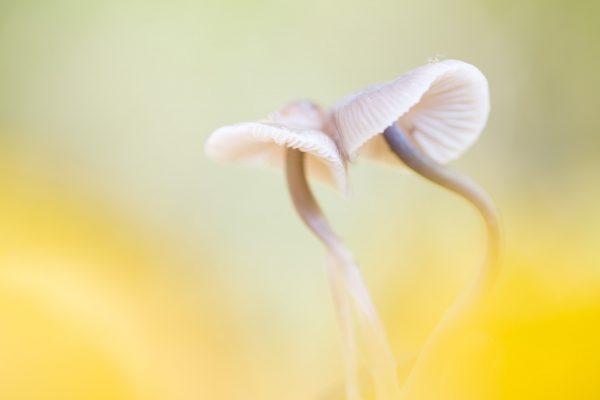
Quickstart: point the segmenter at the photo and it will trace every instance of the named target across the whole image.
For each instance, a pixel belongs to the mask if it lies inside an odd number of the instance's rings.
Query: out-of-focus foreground
[[[477,179],[495,197],[503,216],[507,240],[503,277],[496,293],[447,336],[414,384],[413,399],[600,399],[597,372],[600,368],[600,120],[598,111],[600,14],[599,2],[467,0],[452,2],[260,1],[6,1],[0,3],[0,374],[0,399],[338,399],[342,380],[340,346],[325,275],[322,250],[294,214],[281,174],[214,164],[204,158],[202,144],[211,131],[221,125],[258,118],[292,99],[309,98],[328,104],[365,85],[395,77],[439,54],[476,64],[489,78],[492,101],[490,124],[477,144],[452,166]],[[347,200],[320,186],[316,191],[334,225],[355,252],[382,315],[404,378],[418,349],[448,305],[480,265],[484,242],[483,229],[475,212],[461,200],[412,175],[360,161],[350,168],[351,192]]]

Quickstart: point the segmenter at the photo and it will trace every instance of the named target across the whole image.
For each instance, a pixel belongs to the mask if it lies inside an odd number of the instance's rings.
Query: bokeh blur
[[[390,79],[435,57],[462,59],[479,67],[489,79],[492,103],[489,125],[477,144],[451,166],[475,178],[493,195],[502,213],[507,242],[501,282],[488,303],[479,305],[428,364],[410,396],[415,399],[600,399],[600,136],[600,2],[593,0],[421,0],[417,1],[133,0],[2,0],[0,12],[0,399],[341,399],[343,375],[338,332],[326,278],[323,250],[294,214],[281,173],[217,164],[204,157],[203,142],[217,126],[258,118],[294,99],[311,98],[325,105],[369,84]],[[480,264],[485,242],[483,226],[476,212],[465,202],[414,175],[360,161],[350,167],[351,192],[347,200],[319,185],[316,192],[334,226],[353,250],[381,313],[403,376],[434,325]]]

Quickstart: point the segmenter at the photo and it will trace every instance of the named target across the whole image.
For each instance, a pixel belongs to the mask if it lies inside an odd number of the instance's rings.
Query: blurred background
[[[0,399],[341,399],[342,369],[338,333],[326,278],[323,250],[294,214],[281,173],[213,163],[204,156],[203,142],[214,129],[227,124],[260,118],[291,100],[309,98],[327,105],[368,84],[391,79],[436,57],[462,59],[479,67],[489,79],[492,103],[489,125],[479,141],[453,166],[477,180],[493,195],[502,213],[507,241],[503,275],[497,291],[451,338],[416,386],[414,399],[600,399],[600,149],[600,47],[600,1],[544,0],[296,1],[254,0],[148,1],[2,0],[0,12]],[[479,267],[485,246],[483,225],[474,210],[460,199],[412,175],[360,161],[350,168],[351,194],[346,200],[327,188],[315,188],[325,210],[358,259],[383,318],[402,374],[447,306]]]

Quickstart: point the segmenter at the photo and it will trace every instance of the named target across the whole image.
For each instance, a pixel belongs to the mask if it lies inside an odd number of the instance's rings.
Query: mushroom
[[[471,301],[487,292],[498,274],[501,233],[498,214],[492,200],[480,186],[470,179],[442,165],[455,159],[476,141],[486,124],[490,108],[487,80],[477,68],[464,62],[455,60],[446,60],[432,63],[413,70],[391,81],[371,86],[342,100],[334,107],[333,122],[337,129],[340,141],[352,160],[360,153],[367,157],[397,164],[403,164],[425,178],[463,197],[476,207],[486,224],[488,240],[486,260],[475,282],[463,292],[438,325],[423,348],[422,355],[443,326],[453,317],[467,300]]]
[[[349,399],[360,399],[357,376],[357,349],[353,318],[353,302],[360,315],[357,325],[367,340],[370,354],[368,360],[378,396],[388,399],[396,398],[399,390],[395,373],[395,363],[381,323],[359,270],[350,253],[328,223],[314,197],[308,184],[306,175],[317,178],[345,192],[347,186],[346,175],[346,160],[339,150],[333,135],[326,127],[329,115],[321,108],[309,101],[297,101],[271,114],[266,119],[256,122],[247,122],[223,127],[215,131],[206,142],[205,150],[208,156],[216,160],[237,161],[249,164],[285,167],[288,187],[295,208],[303,221],[325,246],[330,257],[329,276],[338,319],[344,338],[344,350],[346,370],[346,394]]]
[[[336,188],[345,193],[347,188],[346,166],[333,139],[321,130],[322,122],[326,117],[326,112],[320,107],[308,101],[296,101],[268,115],[265,119],[254,122],[245,122],[218,128],[208,139],[205,146],[206,154],[213,159],[223,161],[234,161],[257,166],[285,167],[288,153],[306,154],[305,161],[308,176],[314,177]]]
[[[500,241],[499,219],[493,201],[476,183],[455,171],[447,169],[443,164],[457,158],[476,141],[486,124],[490,108],[487,80],[477,68],[464,62],[455,60],[446,60],[429,64],[413,70],[392,81],[371,86],[344,99],[335,106],[333,116],[340,140],[351,159],[357,158],[358,153],[370,158],[404,165],[426,178],[462,196],[475,205],[485,220],[489,236],[488,267],[482,277],[483,281],[491,281],[495,275]]]

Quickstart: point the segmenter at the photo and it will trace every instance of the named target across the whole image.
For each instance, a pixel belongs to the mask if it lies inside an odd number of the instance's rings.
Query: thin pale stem
[[[358,353],[356,343],[356,334],[353,321],[353,309],[349,298],[343,290],[344,285],[342,273],[335,255],[330,253],[328,256],[328,275],[337,318],[342,335],[342,344],[346,381],[346,395],[348,400],[360,400],[360,394],[358,374]]]
[[[370,367],[378,397],[382,399],[397,399],[399,392],[394,359],[381,322],[357,266],[354,262],[350,253],[328,223],[314,197],[306,179],[304,164],[304,152],[288,148],[286,156],[286,172],[289,190],[294,206],[303,221],[325,246],[332,259],[331,283],[338,316],[344,336],[347,371],[347,397],[353,399],[359,395],[356,368],[356,345],[352,315],[352,304],[347,297],[348,294],[359,311],[359,324],[365,336],[370,354]]]
[[[397,122],[384,130],[384,136],[391,150],[410,168],[420,175],[429,180],[461,196],[474,205],[481,215],[486,225],[488,240],[486,259],[477,280],[475,291],[487,289],[495,280],[499,271],[501,243],[502,238],[498,213],[496,208],[490,196],[476,183],[469,178],[436,162],[425,155],[399,127]]]
[[[442,318],[425,343],[415,364],[406,381],[403,391],[408,390],[416,373],[433,350],[441,334],[456,317],[464,310],[464,306],[482,298],[487,293],[496,280],[500,266],[500,258],[502,237],[498,213],[492,200],[489,196],[480,186],[470,179],[439,164],[425,155],[400,128],[396,122],[384,131],[384,136],[390,148],[400,159],[403,163],[420,175],[429,180],[461,196],[475,206],[484,220],[487,231],[488,242],[485,262],[475,279],[471,283],[458,297]]]

